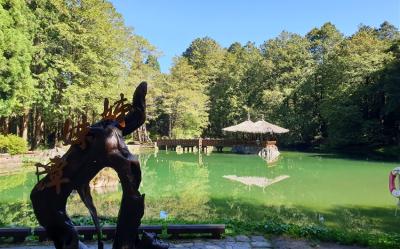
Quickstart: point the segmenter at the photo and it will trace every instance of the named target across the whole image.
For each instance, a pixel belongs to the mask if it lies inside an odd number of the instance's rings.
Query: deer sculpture
[[[45,170],[38,172],[38,182],[34,187],[30,195],[35,215],[39,222],[45,229],[49,238],[53,241],[56,249],[83,249],[88,247],[79,240],[78,234],[71,220],[68,216],[66,210],[67,199],[74,190],[78,192],[80,197],[89,211],[95,225],[98,237],[98,248],[103,249],[100,226],[97,214],[90,191],[89,183],[103,167],[111,167],[116,171],[120,180],[123,192],[117,222],[115,238],[112,249],[167,249],[168,245],[160,241],[153,234],[143,233],[141,239],[138,231],[144,212],[145,195],[139,192],[139,186],[141,182],[141,173],[140,164],[137,157],[130,153],[123,137],[133,132],[145,122],[146,112],[146,104],[147,82],[142,82],[134,91],[132,104],[124,102],[128,101],[122,94],[120,99],[112,105],[105,98],[104,105],[104,111],[100,122],[90,125],[84,116],[78,125],[74,126],[69,119],[65,123],[63,132],[64,140],[72,145],[64,155],[52,158],[47,165],[40,164],[36,166]],[[39,180],[40,174],[46,174],[43,178]]]

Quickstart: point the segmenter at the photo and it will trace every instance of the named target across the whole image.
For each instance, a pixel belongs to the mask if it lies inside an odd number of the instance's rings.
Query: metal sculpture
[[[113,244],[113,249],[144,249],[169,248],[166,244],[159,241],[152,234],[143,233],[141,240],[138,231],[144,212],[144,196],[138,191],[141,180],[141,171],[138,159],[130,153],[122,137],[131,133],[143,124],[145,120],[145,98],[147,91],[147,82],[142,82],[134,92],[132,104],[124,103],[128,100],[121,94],[121,99],[110,106],[108,98],[104,102],[104,110],[101,121],[90,126],[85,116],[75,127],[69,119],[65,123],[63,131],[64,140],[71,145],[68,151],[61,157],[55,157],[46,165],[39,164],[37,169],[38,181],[31,193],[31,199],[33,206],[34,212],[39,222],[44,228],[57,249],[62,248],[80,249],[87,248],[83,243],[79,241],[78,234],[66,212],[67,199],[73,190],[77,191],[80,197],[90,212],[96,228],[98,239],[98,247],[103,249],[103,243],[101,239],[101,230],[96,211],[90,191],[89,182],[100,170],[107,166],[113,168],[117,173],[121,183],[123,193],[117,223],[115,238]],[[39,179],[40,174],[46,174],[45,178]],[[38,168],[44,168],[44,171],[39,172]]]

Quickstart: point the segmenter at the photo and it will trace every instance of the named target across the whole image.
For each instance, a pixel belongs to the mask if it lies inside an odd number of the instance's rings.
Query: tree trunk
[[[5,135],[9,133],[8,124],[8,118],[6,117],[1,117],[0,120],[0,133]]]
[[[146,124],[144,124],[142,125],[143,129],[143,139],[146,143],[150,143],[148,142],[152,143],[152,142],[149,136],[147,131]]]
[[[25,111],[19,118],[19,125],[18,123],[19,129],[19,134],[17,134],[25,140],[29,139],[28,138],[28,128],[27,130],[28,124],[28,111]]]
[[[29,110],[28,119],[28,134],[29,144],[32,145],[32,143],[34,135],[34,130],[35,124],[34,119],[35,115],[34,117],[35,111],[34,113],[35,108],[33,108]]]
[[[33,150],[36,149],[40,142],[43,135],[43,123],[41,115],[38,109],[39,108],[35,108],[34,119],[34,125],[31,149]]]
[[[169,122],[168,135],[170,139],[172,136],[172,123],[171,114],[169,114]]]
[[[8,119],[8,133],[11,134],[9,133],[16,135],[20,134],[19,133],[18,126],[18,121],[16,117],[11,117],[9,118]]]
[[[140,126],[136,131],[137,138],[140,144],[142,142],[141,139],[140,130]]]

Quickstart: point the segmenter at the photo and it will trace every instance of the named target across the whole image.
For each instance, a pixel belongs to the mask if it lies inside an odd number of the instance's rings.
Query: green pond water
[[[282,152],[277,162],[269,164],[256,155],[242,155],[227,153],[213,153],[209,155],[194,153],[178,154],[174,152],[161,151],[157,154],[149,153],[139,155],[142,166],[143,176],[141,191],[146,194],[146,213],[144,219],[150,222],[157,222],[161,210],[166,211],[170,222],[222,222],[230,220],[249,222],[261,222],[273,219],[300,224],[322,223],[328,226],[378,232],[400,232],[400,218],[395,215],[397,200],[391,196],[388,190],[388,174],[396,165],[395,163],[341,158],[336,155],[293,152]],[[6,217],[0,225],[30,225],[35,223],[29,204],[20,204],[29,201],[29,192],[37,180],[29,166],[17,174],[0,176],[0,211],[0,215]],[[94,198],[101,216],[115,218],[118,213],[121,189],[114,189],[94,192]],[[68,211],[71,216],[84,216],[88,214],[76,195],[73,195],[69,201]],[[258,181],[278,180],[267,186],[258,186],[226,178],[227,176],[236,177],[235,179],[250,180],[242,177],[258,177]],[[16,217],[6,213],[15,210],[23,214]],[[20,216],[31,216],[25,220]]]

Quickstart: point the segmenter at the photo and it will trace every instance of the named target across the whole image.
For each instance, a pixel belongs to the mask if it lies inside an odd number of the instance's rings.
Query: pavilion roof
[[[255,133],[271,133],[280,134],[289,132],[289,130],[287,129],[276,125],[263,120],[262,120],[255,122],[254,125],[257,128],[254,130],[258,131]]]
[[[254,133],[262,134],[267,133],[274,133],[278,134],[285,133],[289,132],[289,130],[276,125],[270,123],[266,121],[262,120],[256,122],[252,122],[250,119],[236,125],[230,126],[222,129],[223,131],[232,132]]]
[[[223,131],[234,132],[235,132],[254,133],[255,123],[250,120],[246,120],[246,121],[240,123],[236,125],[230,126],[222,129]]]

